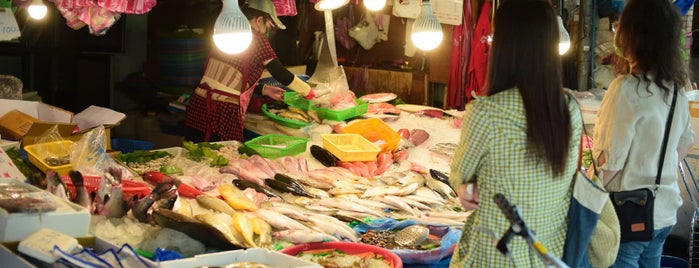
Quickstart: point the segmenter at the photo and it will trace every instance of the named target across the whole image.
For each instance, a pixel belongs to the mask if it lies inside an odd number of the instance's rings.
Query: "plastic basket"
[[[381,150],[380,148],[360,135],[356,134],[323,134],[322,137],[324,148],[331,152],[342,161],[374,161]]]
[[[271,119],[281,125],[292,128],[296,128],[296,129],[304,127],[309,125],[311,123],[284,118],[276,115],[268,111],[267,107],[267,103],[262,106],[262,112]]]
[[[132,199],[135,195],[139,199],[144,197],[150,194],[151,190],[150,186],[146,183],[137,181],[129,180],[122,180],[122,187],[124,195],[124,200]],[[101,182],[102,176],[83,176],[85,186],[87,190],[89,195],[97,191]],[[72,181],[69,176],[65,175],[66,176],[61,176],[61,178],[69,189],[71,194],[70,198],[73,200],[75,199],[77,194],[76,189]]]
[[[25,146],[24,149],[27,153],[28,158],[31,163],[45,173],[49,170],[53,170],[62,175],[66,175],[72,168],[72,164],[69,164],[53,166],[44,161],[49,157],[70,157],[71,149],[73,142],[69,140],[62,140],[62,141],[34,144]]]
[[[111,139],[112,148],[123,153],[129,153],[138,150],[150,150],[154,148],[155,144],[151,142],[138,140],[126,139],[116,138]]]
[[[313,108],[313,101],[312,101],[300,96],[297,92],[286,92],[284,95],[284,103],[285,103],[291,106],[306,110]]]
[[[362,115],[366,113],[368,109],[368,103],[362,100],[356,99],[358,105],[354,107],[343,110],[334,110],[326,108],[315,108],[318,114],[318,117],[324,119],[328,119],[332,120],[341,121],[358,116]]]
[[[268,134],[253,139],[244,143],[248,147],[263,157],[273,159],[284,156],[292,156],[306,151],[308,139],[296,137],[277,134]]]
[[[399,146],[401,137],[395,130],[378,118],[371,118],[363,120],[355,120],[350,124],[343,128],[343,133],[348,133],[359,134],[382,149],[382,152],[391,152]]]

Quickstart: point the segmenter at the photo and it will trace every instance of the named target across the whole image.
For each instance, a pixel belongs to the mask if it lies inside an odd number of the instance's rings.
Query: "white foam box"
[[[273,267],[296,268],[323,268],[319,264],[307,261],[291,256],[282,253],[260,248],[252,248],[252,249],[228,251],[197,255],[193,257],[184,259],[160,262],[159,265],[163,268],[186,268],[208,266],[223,266],[238,262],[256,262]]]
[[[2,146],[0,149],[0,179],[14,179],[20,181],[25,181],[26,178],[17,167],[10,157],[5,151],[14,148],[12,147],[8,147]],[[19,146],[16,142],[14,146]]]
[[[19,241],[33,233],[43,228],[49,228],[74,237],[83,237],[89,235],[90,214],[88,210],[74,203],[65,201],[46,191],[18,180],[12,179],[0,179],[0,185],[10,184],[27,188],[32,191],[22,195],[24,196],[47,200],[58,205],[55,211],[39,213],[11,213],[4,209],[0,208],[0,242],[13,241]]]
[[[692,126],[695,133],[695,138],[693,146],[693,149],[699,149],[699,90],[686,91],[689,103],[690,116],[690,122]]]
[[[4,267],[23,268],[36,268],[36,266],[20,256],[17,250],[19,241],[12,241],[10,242],[4,242],[0,243],[0,266]],[[77,239],[80,245],[84,247],[93,247],[93,251],[97,253],[101,253],[110,249],[117,251],[121,248],[119,246],[97,237],[91,236],[77,237]],[[156,267],[158,265],[146,259],[151,267]]]

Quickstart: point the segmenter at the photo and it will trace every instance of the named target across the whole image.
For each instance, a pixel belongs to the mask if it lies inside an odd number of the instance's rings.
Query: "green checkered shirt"
[[[562,256],[567,226],[567,214],[569,209],[571,194],[571,182],[577,169],[582,122],[578,105],[571,101],[570,109],[574,133],[569,147],[569,158],[563,176],[555,179],[545,160],[528,152],[526,116],[521,96],[518,89],[511,89],[489,97],[482,98],[467,105],[462,128],[460,145],[455,154],[451,167],[450,183],[456,189],[464,182],[477,182],[480,196],[479,208],[467,219],[461,239],[452,259],[451,267],[540,267],[544,266],[536,254],[520,236],[514,237],[509,245],[513,259],[507,258],[495,248],[497,242],[511,225],[491,198],[494,194],[501,193],[514,205],[518,206],[521,214],[528,227],[536,233],[536,238],[550,251],[556,256]]]

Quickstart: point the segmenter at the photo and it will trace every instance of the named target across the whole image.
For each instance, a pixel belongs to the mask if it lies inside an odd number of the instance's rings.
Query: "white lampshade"
[[[349,3],[349,0],[319,0],[315,5],[315,9],[319,11],[323,11],[334,10],[343,6]]]
[[[441,25],[439,21],[433,13],[431,5],[428,1],[424,1],[422,4],[420,16],[416,19],[412,27],[411,34],[411,39],[417,48],[426,51],[435,49],[441,42],[443,38],[443,34]]]
[[[559,55],[563,55],[564,54],[568,51],[571,46],[570,36],[569,35],[563,24],[562,19],[559,15],[558,18],[558,23],[560,40],[559,45]]]
[[[372,11],[377,11],[382,10],[386,3],[386,0],[364,0],[363,2],[365,7],[369,10]]]
[[[47,12],[47,8],[41,0],[33,0],[27,10],[31,18],[38,20],[42,19],[46,16]]]
[[[215,22],[213,33],[214,44],[222,51],[229,54],[236,54],[241,52],[248,48],[252,41],[252,31],[249,22],[242,12],[237,3],[237,0],[223,0],[223,5],[222,10]]]

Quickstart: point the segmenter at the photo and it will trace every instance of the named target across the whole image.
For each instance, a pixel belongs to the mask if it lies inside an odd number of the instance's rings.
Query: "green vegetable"
[[[116,158],[121,161],[125,163],[143,163],[151,161],[157,159],[165,157],[172,156],[169,152],[163,151],[153,151],[137,150],[131,153],[121,154],[117,155]]]
[[[178,167],[171,165],[164,165],[158,170],[161,172],[167,174],[172,174],[181,173],[182,171],[182,169]]]
[[[183,145],[188,151],[187,157],[195,161],[210,161],[210,166],[224,166],[229,164],[229,160],[222,156],[214,152],[220,149],[223,145],[206,142],[195,143],[190,141],[184,141]]]

